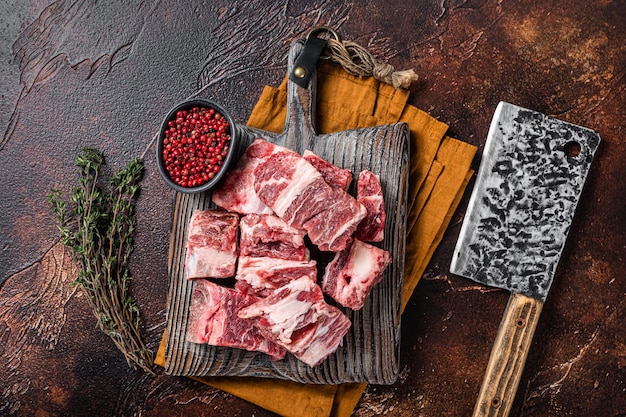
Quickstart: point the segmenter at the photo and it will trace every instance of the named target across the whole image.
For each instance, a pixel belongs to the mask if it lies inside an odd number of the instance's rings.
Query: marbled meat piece
[[[317,264],[315,260],[300,261],[298,260],[286,260],[264,257],[257,257],[241,256],[239,259],[235,288],[240,291],[262,297],[270,295],[272,291],[293,281],[302,277],[308,277],[314,284],[317,280]]]
[[[352,181],[352,172],[348,169],[344,169],[336,166],[315,154],[309,150],[305,150],[302,155],[305,160],[306,160],[318,170],[326,182],[332,187],[339,188],[347,191]]]
[[[219,210],[207,209],[209,210],[197,210],[193,212],[188,229],[188,236],[186,244],[185,270],[187,279],[200,278],[224,278],[234,276],[238,254],[238,240],[239,218],[238,214]]]
[[[349,239],[362,219],[366,216],[366,209],[351,196],[343,190],[329,186],[321,175],[309,162],[293,151],[286,150],[273,153],[269,158],[257,166],[254,174],[255,178],[254,183],[256,193],[282,220],[293,227],[306,230],[312,243],[324,251],[339,251],[345,248]]]
[[[384,238],[384,231],[386,216],[383,194],[379,176],[368,170],[363,170],[359,175],[357,182],[357,201],[366,207],[367,215],[359,224],[355,233],[355,237],[360,240],[367,242],[381,242]]]
[[[352,324],[340,309],[325,303],[321,288],[305,276],[288,284],[275,290],[270,296],[240,310],[239,317],[254,320],[255,325],[265,337],[284,347],[296,357],[312,367],[321,363],[341,345],[344,337]]]
[[[381,281],[383,271],[392,262],[391,254],[387,251],[356,239],[354,239],[351,245],[343,251],[336,254],[334,259],[327,266],[322,281],[322,290],[340,304],[353,310],[358,310],[362,308],[366,299],[373,287]]]
[[[312,184],[319,180],[323,181],[323,177],[316,169],[297,153],[285,148],[274,153],[256,167],[254,174],[254,188],[260,199],[264,202],[282,219],[294,227],[300,227],[292,221],[287,221],[284,216],[296,198],[302,194]]]
[[[244,294],[232,289],[221,286],[204,279],[195,280],[195,284],[190,305],[187,335],[188,342],[243,349],[250,351],[259,351],[267,354],[274,360],[283,359],[286,353],[286,349],[265,338],[258,329],[253,326],[253,320],[238,317],[238,311],[258,301],[257,297]]]
[[[351,196],[342,190],[337,188],[330,188],[325,195],[324,202],[326,209],[318,213],[305,222],[303,226],[312,242],[317,245],[320,250],[327,251],[337,252],[346,248],[350,241],[358,225],[367,214],[366,208],[358,202]]]
[[[304,242],[304,231],[290,226],[276,216],[267,214],[249,214],[241,218],[240,223],[240,256],[267,257],[280,259],[301,261],[308,260],[309,254]]]
[[[212,200],[214,204],[226,210],[243,214],[255,213],[260,214],[271,214],[272,210],[264,203],[259,199],[254,190],[254,171],[256,167],[278,149],[276,146],[262,139],[256,139],[246,150],[238,162],[234,169],[227,173],[222,181],[212,194]]]

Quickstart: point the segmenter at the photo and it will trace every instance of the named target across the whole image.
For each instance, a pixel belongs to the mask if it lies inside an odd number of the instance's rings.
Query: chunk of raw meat
[[[374,285],[382,281],[382,273],[392,260],[389,252],[374,246],[355,239],[349,248],[336,254],[335,258],[327,265],[322,281],[322,290],[340,304],[357,311],[362,308],[366,299]]]
[[[197,210],[193,212],[188,229],[188,236],[186,244],[185,270],[187,279],[200,278],[224,278],[234,276],[238,252],[238,240],[239,216],[235,213],[231,213],[220,210],[213,210]]]
[[[253,320],[238,317],[238,311],[258,301],[257,297],[244,294],[232,289],[221,286],[204,279],[196,280],[190,305],[187,339],[189,342],[202,344],[206,343],[211,345],[244,349],[251,351],[258,351],[266,353],[275,360],[282,359],[287,352],[284,348],[266,339],[253,325]]]
[[[256,167],[278,149],[276,146],[262,139],[256,139],[246,150],[233,170],[228,173],[212,194],[212,199],[213,203],[227,210],[243,214],[255,213],[260,214],[269,214],[273,212],[268,206],[259,199],[254,190],[254,178],[253,174]]]
[[[257,166],[254,173],[255,179],[254,184],[257,195],[284,221],[293,227],[305,230],[314,244],[324,251],[339,251],[345,248],[350,237],[360,222],[366,215],[366,209],[351,196],[341,189],[330,187],[316,169],[297,153],[290,151],[280,151],[272,154],[268,159]]]
[[[256,326],[265,337],[284,347],[296,357],[312,367],[321,363],[341,345],[344,337],[351,325],[350,320],[337,308],[328,304],[324,300],[322,292],[318,285],[307,278],[303,277],[277,289],[268,297],[242,309],[239,313],[240,318],[253,319]]]
[[[358,225],[367,214],[365,207],[359,203],[351,196],[338,188],[332,188],[327,192],[325,201],[326,209],[317,214],[304,223],[303,227],[307,231],[311,242],[317,245],[320,250],[337,252],[345,249],[349,243]]]
[[[364,170],[359,175],[357,183],[357,201],[367,208],[367,215],[358,226],[355,235],[356,238],[367,242],[381,242],[384,238],[384,230],[386,215],[382,190],[380,182],[380,177],[368,170]]]
[[[254,171],[254,188],[260,199],[264,202],[281,218],[285,220],[284,215],[296,198],[302,194],[312,184],[319,180],[323,181],[321,174],[309,163],[297,153],[287,149],[274,153],[267,159],[259,164]],[[298,228],[298,225],[293,225],[291,221],[286,222]]]
[[[308,259],[309,253],[304,242],[304,231],[292,227],[274,215],[270,215],[248,214],[240,219],[240,256],[268,257],[289,260],[295,260],[302,261]]]
[[[243,292],[262,297],[270,295],[272,291],[293,281],[302,277],[308,277],[314,284],[317,280],[317,266],[314,260],[308,261],[284,260],[265,257],[256,257],[240,256],[236,279],[235,288]]]
[[[339,188],[347,191],[352,180],[352,173],[350,170],[341,168],[334,165],[309,150],[305,150],[302,156],[306,160],[318,170],[326,182],[332,187]]]

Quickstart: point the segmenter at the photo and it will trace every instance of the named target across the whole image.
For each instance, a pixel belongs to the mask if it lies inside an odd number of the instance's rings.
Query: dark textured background
[[[134,156],[145,156],[146,174],[137,204],[138,227],[132,260],[133,290],[144,320],[144,336],[155,351],[164,326],[167,285],[167,259],[172,193],[158,178],[153,140],[162,116],[177,102],[201,90],[200,94],[223,103],[241,123],[245,122],[264,84],[277,84],[284,76],[289,43],[317,25],[329,25],[400,69],[414,68],[421,79],[411,87],[411,103],[450,125],[449,135],[482,147],[495,106],[501,99],[597,130],[603,139],[535,336],[512,416],[626,416],[626,279],[624,275],[626,240],[625,136],[626,132],[626,3],[619,1],[422,1],[418,2],[382,1],[186,1],[4,0],[0,5],[0,321],[0,415],[109,416],[231,415],[260,417],[273,415],[240,399],[189,380],[132,371],[107,337],[99,332],[83,297],[70,285],[77,272],[59,240],[45,196],[51,187],[70,188],[76,180],[72,160],[80,148],[93,145],[105,151],[110,167],[117,168]],[[466,196],[403,316],[401,374],[396,385],[368,387],[354,414],[362,417],[382,414],[406,416],[465,416],[471,413],[508,293],[485,289],[447,272],[467,200]]]

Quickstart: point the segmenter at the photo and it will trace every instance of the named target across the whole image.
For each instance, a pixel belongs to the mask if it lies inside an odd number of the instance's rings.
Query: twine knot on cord
[[[357,44],[351,41],[346,41],[330,38],[327,43],[326,48],[326,53],[322,55],[322,58],[328,59],[340,65],[349,73],[356,76],[372,76],[382,82],[392,85],[397,89],[407,89],[413,81],[418,79],[417,74],[411,69],[398,71],[390,64],[376,60],[369,51]]]

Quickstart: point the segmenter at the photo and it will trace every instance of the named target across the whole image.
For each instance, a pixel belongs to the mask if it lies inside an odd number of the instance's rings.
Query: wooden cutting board
[[[335,384],[347,382],[365,382],[377,384],[391,384],[397,379],[399,364],[401,299],[405,253],[405,237],[408,183],[409,139],[408,126],[404,123],[394,124],[321,135],[316,134],[313,126],[315,103],[316,79],[314,74],[308,88],[301,88],[289,80],[288,90],[287,119],[283,133],[276,134],[243,126],[236,126],[242,138],[239,155],[257,136],[300,153],[307,149],[340,167],[351,169],[355,179],[361,170],[368,169],[380,176],[387,215],[384,240],[379,246],[391,252],[393,259],[392,264],[386,269],[382,280],[373,290],[362,309],[356,312],[343,308],[353,324],[338,350],[321,364],[312,368],[288,354],[284,360],[272,361],[265,354],[236,349],[190,343],[185,341],[190,301],[195,284],[184,277],[185,246],[189,220],[194,210],[212,207],[210,192],[196,195],[176,193],[170,238],[169,265],[170,283],[167,304],[167,340],[165,354],[165,369],[168,374],[183,376],[248,376],[286,379],[304,383]],[[302,43],[297,41],[292,44],[289,56],[289,70],[302,48]],[[321,272],[331,256],[327,254],[316,261]],[[355,181],[349,193],[355,196]]]

